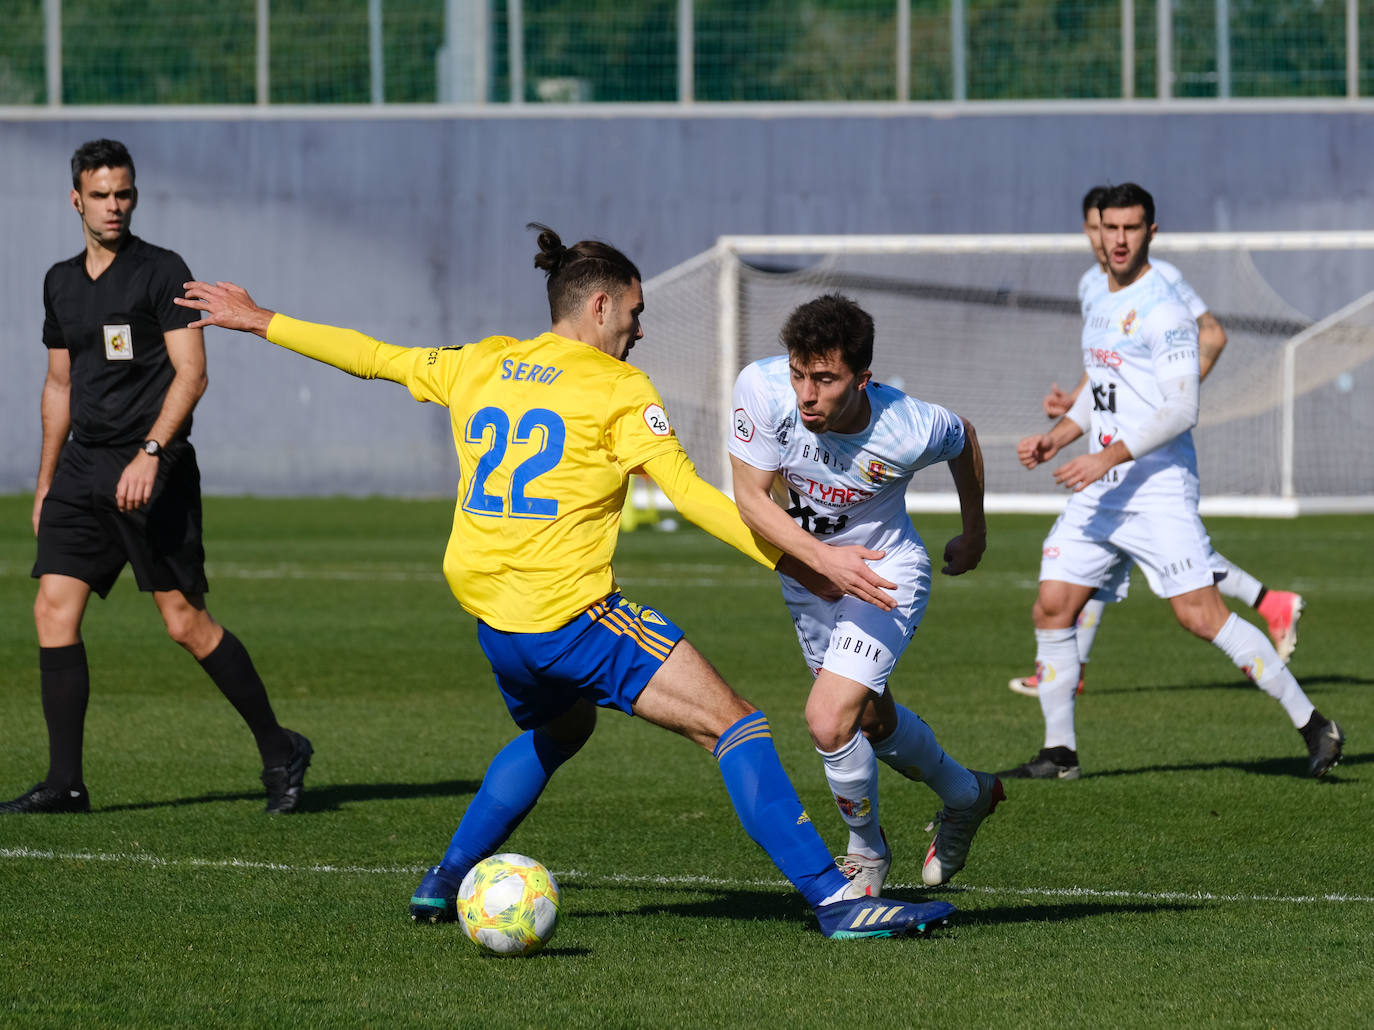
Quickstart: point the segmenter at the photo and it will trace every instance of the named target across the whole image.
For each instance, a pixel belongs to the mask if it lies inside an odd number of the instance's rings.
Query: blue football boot
[[[456,900],[460,879],[438,866],[429,869],[410,900],[410,916],[414,922],[432,924],[453,922],[457,919]]]
[[[835,939],[922,936],[948,924],[949,918],[956,910],[955,906],[943,901],[920,903],[905,902],[881,897],[866,897],[834,902],[815,909],[822,933],[828,938]]]

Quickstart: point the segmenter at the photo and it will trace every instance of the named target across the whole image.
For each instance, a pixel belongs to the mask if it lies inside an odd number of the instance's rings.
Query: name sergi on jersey
[[[1128,287],[1114,293],[1103,289],[1083,288],[1092,271],[1079,283],[1083,314],[1082,355],[1093,399],[1089,449],[1094,454],[1148,421],[1164,400],[1160,384],[1190,374],[1199,375],[1198,334],[1195,316],[1169,280],[1154,266]],[[1190,431],[1186,431],[1134,461],[1123,462],[1078,495],[1085,501],[1116,510],[1142,511],[1177,502],[1181,490],[1197,494],[1196,455]]]
[[[778,471],[787,489],[787,511],[803,528],[829,543],[862,545],[879,550],[890,549],[903,540],[920,543],[905,508],[905,494],[912,475],[923,467],[957,457],[966,445],[962,420],[948,409],[910,397],[894,388],[872,381],[866,387],[872,410],[868,426],[855,434],[825,433],[818,435],[807,430],[799,418],[787,355],[780,355],[754,362],[741,372],[735,385],[733,422],[729,445],[731,454],[755,468]]]

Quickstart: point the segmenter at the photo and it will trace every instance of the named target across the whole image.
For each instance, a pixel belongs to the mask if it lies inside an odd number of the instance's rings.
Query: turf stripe
[[[174,868],[198,868],[243,869],[289,873],[372,875],[413,874],[424,873],[426,866],[363,866],[322,863],[295,864],[233,858],[166,858],[145,853],[73,852],[23,848],[0,848],[0,860],[108,862]],[[1306,895],[1261,895],[1218,893],[1207,891],[1138,891],[1077,887],[1008,887],[963,885],[944,887],[942,892],[1007,896],[1123,899],[1152,902],[1195,901],[1244,904],[1258,903],[1309,904],[1374,904],[1374,896],[1329,893]],[[561,885],[573,883],[587,887],[622,885],[697,887],[732,889],[787,886],[777,879],[733,879],[688,875],[589,874],[575,870],[552,870]],[[916,888],[917,884],[893,883],[899,889]]]

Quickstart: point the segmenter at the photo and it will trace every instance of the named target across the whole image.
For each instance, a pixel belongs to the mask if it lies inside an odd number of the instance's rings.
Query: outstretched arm
[[[895,607],[895,600],[885,591],[897,589],[897,585],[874,572],[866,562],[882,558],[885,553],[858,546],[830,546],[819,540],[804,530],[773,501],[769,492],[775,472],[756,468],[732,455],[731,459],[734,493],[740,516],[751,529],[777,547],[832,583],[843,592],[887,610]]]
[[[638,470],[649,476],[659,487],[678,511],[691,522],[770,569],[776,568],[782,552],[754,533],[742,522],[735,507],[723,493],[701,478],[685,451],[678,447],[651,457]]]
[[[724,494],[701,478],[684,450],[678,448],[652,457],[639,469],[656,483],[679,512],[695,524],[760,563],[797,579],[806,588],[819,596],[834,600],[841,596],[839,590],[790,555],[783,553],[762,536],[751,531],[741,519],[737,509]]]
[[[185,298],[173,298],[173,302],[179,306],[201,310],[202,317],[191,323],[188,328],[197,329],[212,325],[224,328],[247,332],[266,338],[268,326],[275,312],[257,305],[245,289],[231,282],[219,281],[213,284],[196,281],[183,283]]]
[[[252,333],[293,351],[366,379],[381,378],[400,383],[409,383],[414,349],[387,344],[354,330],[301,321],[259,306],[244,289],[231,282],[208,283],[192,280],[184,284],[186,298],[173,298],[177,305],[204,311],[203,317],[191,324],[191,329],[212,326]]]

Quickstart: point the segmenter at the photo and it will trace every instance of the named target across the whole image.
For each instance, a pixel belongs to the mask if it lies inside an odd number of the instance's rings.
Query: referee
[[[42,445],[33,516],[38,552],[32,575],[40,581],[34,611],[38,639],[42,706],[49,737],[49,767],[45,780],[0,808],[2,813],[85,812],[91,808],[82,768],[83,732],[90,677],[80,626],[92,590],[105,598],[127,562],[141,591],[151,592],[170,637],[192,654],[249,726],[261,754],[268,812],[291,812],[298,807],[313,747],[305,737],[278,724],[263,684],[241,642],[213,619],[206,607],[199,471],[189,437],[194,407],[208,385],[202,330],[187,327],[196,315],[171,303],[191,274],[178,254],[152,245],[129,233],[137,198],[134,163],[123,143],[104,139],[84,143],[73,155],[71,203],[81,219],[85,251],[50,268],[45,279],[43,343],[48,350],[48,368],[41,399]]]

